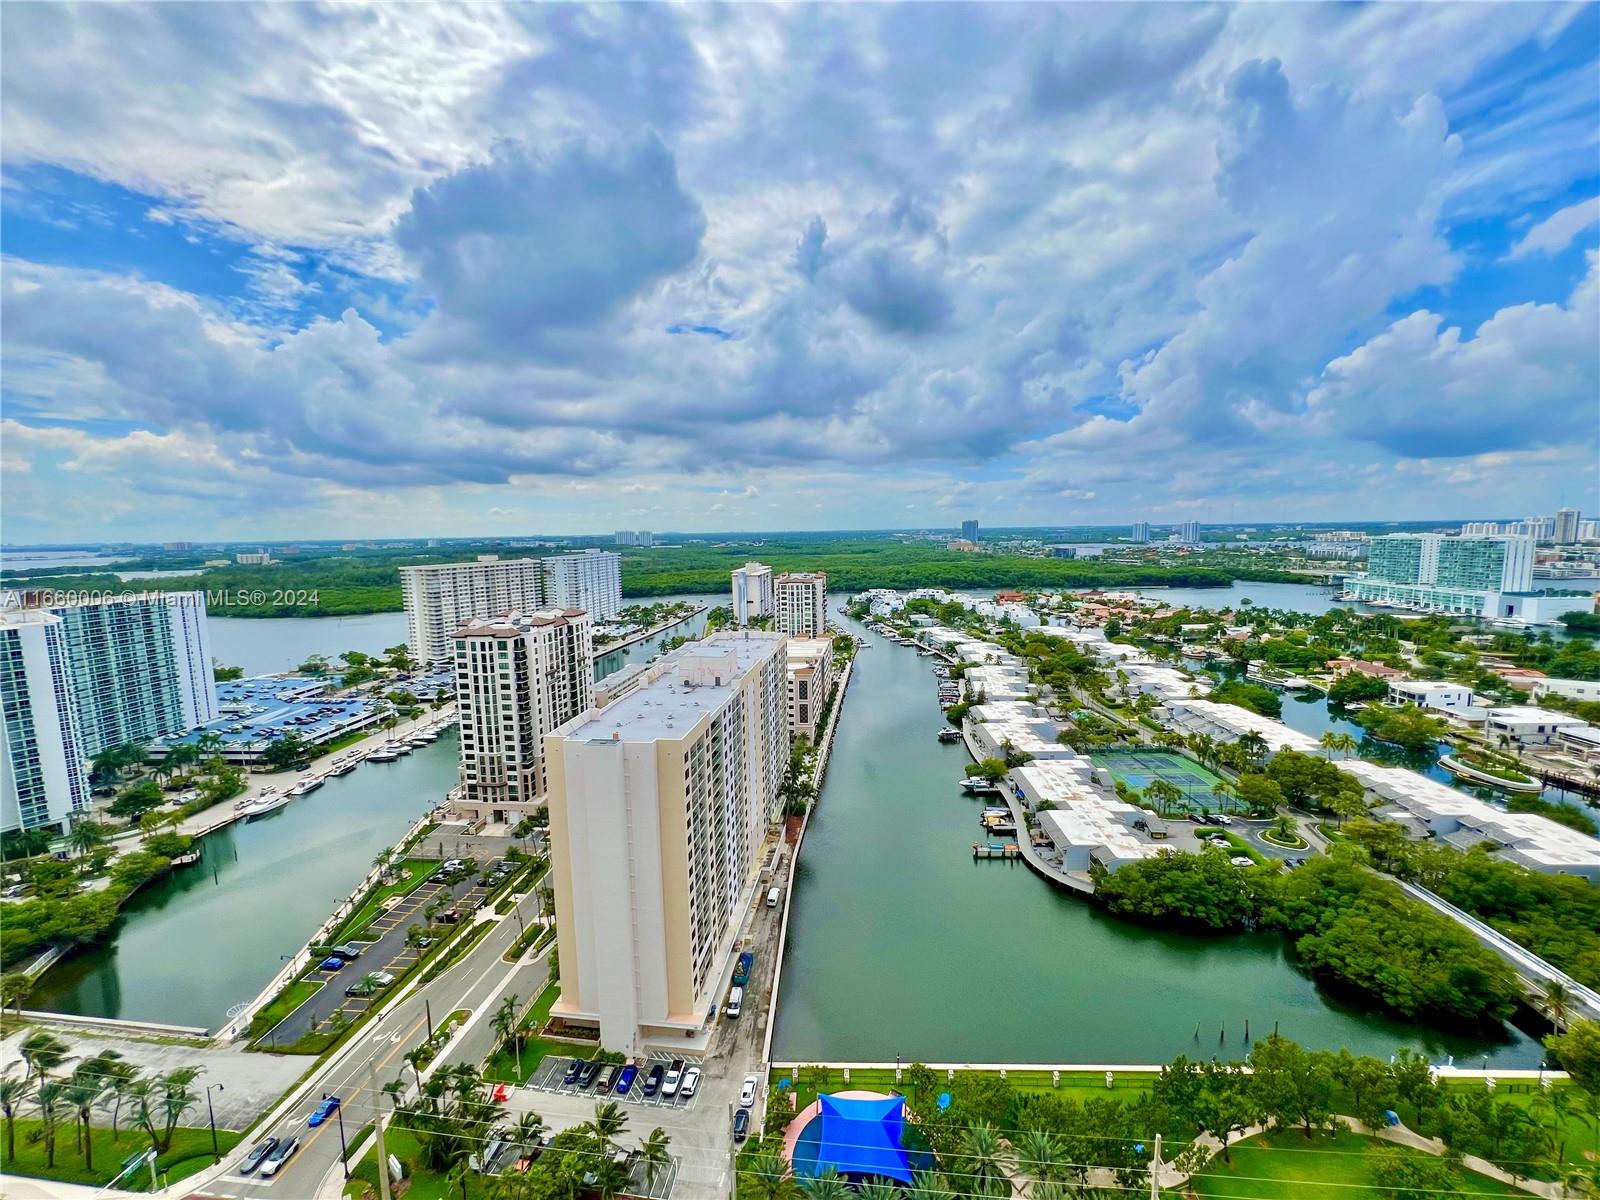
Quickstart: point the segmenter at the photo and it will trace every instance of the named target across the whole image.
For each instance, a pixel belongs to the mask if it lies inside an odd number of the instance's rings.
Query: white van
[[[779,887],[775,886],[769,889],[766,899],[766,904],[768,908],[776,909],[780,904],[781,890]]]
[[[735,986],[730,990],[725,1010],[726,1015],[730,1018],[739,1018],[742,1007],[743,987]]]

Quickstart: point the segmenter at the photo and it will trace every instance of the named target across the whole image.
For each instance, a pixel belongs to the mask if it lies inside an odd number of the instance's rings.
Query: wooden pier
[[[1600,780],[1541,769],[1539,773],[1540,781],[1546,786],[1551,786],[1578,793],[1592,799],[1600,799]]]

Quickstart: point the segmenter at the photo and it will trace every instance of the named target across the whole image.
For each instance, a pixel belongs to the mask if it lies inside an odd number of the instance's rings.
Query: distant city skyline
[[[824,528],[1147,522],[1431,518],[1441,511],[1600,509],[1600,180],[1594,162],[1600,5],[1488,5],[399,6],[319,8],[247,3],[220,5],[10,5],[0,90],[3,519],[7,541],[278,539],[335,527],[346,537],[508,535],[529,529],[704,530],[737,525]]]

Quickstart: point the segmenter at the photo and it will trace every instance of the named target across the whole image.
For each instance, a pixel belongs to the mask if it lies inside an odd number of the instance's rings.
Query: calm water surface
[[[393,763],[368,763],[262,819],[233,825],[202,840],[203,861],[150,884],[130,900],[113,940],[76,954],[47,972],[29,1003],[42,1009],[217,1029],[230,1008],[255,996],[367,873],[375,857],[398,838],[417,817],[440,801],[457,780],[457,741],[454,731]]]
[[[1537,1065],[1539,1045],[1510,1026],[1497,1037],[1451,1037],[1387,1018],[1328,996],[1287,960],[1284,942],[1273,935],[1188,936],[1117,921],[1039,878],[1024,866],[971,860],[979,807],[956,787],[968,757],[962,748],[934,741],[942,722],[929,661],[870,632],[857,665],[828,777],[797,871],[773,1050],[777,1060],[889,1060],[1156,1063],[1182,1053],[1243,1055],[1246,1019],[1255,1038],[1277,1027],[1305,1045],[1386,1055],[1402,1044],[1423,1048],[1441,1062],[1448,1055],[1506,1065]]]

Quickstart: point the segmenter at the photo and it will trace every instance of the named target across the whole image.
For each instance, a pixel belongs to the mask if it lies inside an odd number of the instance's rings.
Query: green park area
[[[5,1154],[6,1144],[0,1144],[0,1172],[95,1187],[107,1185],[121,1172],[127,1160],[150,1149],[150,1140],[142,1130],[125,1126],[115,1133],[108,1127],[92,1125],[86,1154],[79,1128],[65,1119],[54,1126],[53,1166],[43,1121],[18,1117],[12,1122],[16,1156]],[[155,1169],[163,1186],[191,1176],[213,1163],[212,1135],[208,1128],[179,1128],[174,1130],[167,1149],[158,1156]],[[143,1165],[120,1185],[126,1190],[151,1191],[148,1165]],[[219,1129],[217,1142],[224,1155],[241,1140],[242,1134]]]
[[[551,982],[541,993],[518,1021],[517,1029],[521,1040],[520,1052],[503,1044],[489,1060],[484,1071],[485,1078],[492,1081],[520,1084],[526,1083],[544,1057],[551,1055],[578,1057],[591,1057],[599,1047],[594,1043],[547,1039],[539,1034],[549,1016],[551,1008],[560,994],[559,982]]]
[[[1216,1156],[1188,1182],[1193,1195],[1214,1200],[1377,1200],[1394,1196],[1473,1195],[1504,1197],[1529,1195],[1519,1189],[1449,1163],[1439,1157],[1347,1131],[1331,1135],[1324,1132],[1309,1140],[1298,1132],[1280,1131],[1245,1139],[1230,1149],[1231,1162]]]

